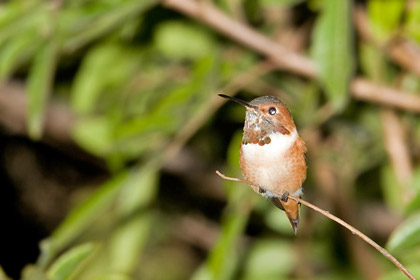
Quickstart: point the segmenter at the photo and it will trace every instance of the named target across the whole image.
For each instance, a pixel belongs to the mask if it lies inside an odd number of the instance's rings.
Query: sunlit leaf
[[[384,276],[379,279],[381,280],[404,280],[408,279],[406,275],[400,270],[396,268],[393,271],[389,272],[387,272]],[[420,279],[420,265],[410,265],[406,267],[407,269],[416,279]]]
[[[397,29],[398,25],[403,14],[404,10],[406,4],[405,1],[393,1],[373,0],[369,0],[368,3],[368,12],[369,20],[372,25],[372,31],[374,36],[379,40],[384,40],[389,39]]]
[[[53,78],[55,73],[56,59],[58,48],[57,42],[52,39],[44,42],[44,44],[38,52],[35,57],[29,74],[27,90],[28,94],[28,134],[34,139],[39,139],[42,134],[46,105],[52,88]]]
[[[195,24],[179,21],[174,21],[172,22],[165,22],[156,30],[155,39],[157,47],[163,54],[169,58],[176,59],[190,58],[193,59],[202,57],[214,51],[216,47],[210,32]]]
[[[3,280],[10,280],[12,279],[8,277],[1,266],[0,267],[0,279]]]
[[[407,12],[407,19],[405,28],[407,31],[407,35],[408,35],[412,38],[418,43],[420,43],[420,2],[418,1],[414,1],[410,7]]]
[[[261,5],[274,6],[280,5],[285,6],[289,6],[296,5],[300,3],[306,1],[304,0],[261,0]]]
[[[297,261],[295,250],[292,245],[288,241],[280,240],[262,240],[257,242],[252,248],[247,259],[245,275],[244,280],[263,279],[279,279],[279,277],[288,275],[295,266]]]
[[[46,5],[43,5],[37,1],[25,1],[25,3],[17,1],[11,1],[6,5],[2,5],[0,12],[0,45],[1,45],[17,34],[23,34],[26,30],[31,29],[35,26],[39,26],[45,18],[46,9]]]
[[[196,280],[211,279],[231,279],[236,267],[238,259],[238,255],[236,251],[237,246],[248,219],[252,206],[255,202],[257,196],[250,187],[240,183],[226,181],[225,184],[229,186],[229,202],[225,209],[222,224],[222,230],[216,244],[207,259],[204,265],[198,269],[192,279]],[[233,139],[229,148],[229,163],[233,164],[230,169],[233,170],[238,170],[239,149],[238,149],[242,134],[238,132]]]
[[[416,194],[411,200],[406,207],[405,212],[406,216],[407,215],[411,214],[419,209],[420,209],[420,168],[415,168],[413,174],[411,182],[411,187],[414,191],[415,189]]]
[[[134,280],[134,278],[128,276],[123,274],[111,273],[113,274],[109,274],[101,276],[96,277],[92,280]]]
[[[61,280],[70,279],[75,274],[82,264],[86,261],[89,256],[93,254],[97,246],[91,243],[80,245],[73,248],[66,252],[57,259],[50,267],[47,272],[48,279],[53,280]]]
[[[143,247],[146,243],[152,219],[152,213],[146,211],[147,207],[153,200],[156,194],[157,188],[157,168],[155,164],[146,166],[140,170],[132,171],[130,178],[126,184],[117,200],[118,205],[114,208],[119,214],[125,217],[126,222],[120,225],[110,239],[109,243],[110,269],[122,273],[131,274],[133,270],[139,262]]]
[[[115,43],[102,44],[90,51],[83,62],[74,82],[71,95],[72,106],[75,111],[81,114],[85,114],[90,113],[101,104],[100,96],[105,96],[114,88],[120,88],[124,86],[133,74],[133,72],[139,64],[138,58],[136,52],[130,50],[119,44]]]
[[[41,42],[37,38],[38,36],[35,30],[31,30],[27,32],[23,32],[17,36],[8,41],[5,45],[0,51],[0,81],[5,80],[9,77],[12,73],[22,62],[27,60],[34,54],[35,50],[39,47]]]
[[[27,265],[23,268],[22,273],[22,280],[49,280],[42,269],[40,267],[33,265]]]
[[[61,250],[70,244],[82,233],[86,230],[97,217],[101,216],[112,203],[114,201],[116,193],[120,190],[127,177],[127,173],[124,172],[114,177],[114,178],[103,185],[86,201],[81,204],[68,215],[67,217],[53,233],[52,235],[41,243],[42,253],[38,261],[39,265],[44,266],[48,264]]]
[[[402,213],[404,205],[402,195],[400,191],[399,184],[393,169],[389,164],[381,168],[381,184],[385,200],[389,207]]]
[[[420,209],[420,193],[417,193],[417,194],[410,202],[407,206],[405,210],[405,214],[407,215],[411,214],[419,209]]]
[[[375,81],[379,82],[387,79],[389,75],[388,70],[388,66],[387,62],[384,58],[383,53],[379,52],[376,48],[368,44],[362,42],[360,48],[360,65],[362,69],[367,76],[371,78]]]
[[[407,219],[400,225],[397,228],[392,234],[387,244],[387,248],[392,252],[401,252],[405,249],[420,245],[420,213],[417,212],[417,214],[414,214]]]
[[[311,52],[314,59],[317,65],[321,80],[328,98],[331,103],[336,110],[342,110],[346,104],[349,97],[348,90],[349,81],[353,73],[354,63],[352,44],[352,38],[353,36],[350,23],[352,8],[352,0],[346,0],[340,1],[332,0],[323,1],[321,16],[316,21]]]
[[[78,144],[85,149],[91,153],[96,155],[103,156],[107,155],[110,151],[112,146],[112,128],[107,118],[101,117],[95,118],[83,119],[77,122],[72,133],[73,137]]]
[[[158,3],[158,0],[144,0],[142,1],[132,0],[130,1],[118,1],[111,5],[108,10],[90,20],[85,21],[80,24],[80,20],[77,17],[73,18],[74,22],[72,25],[67,22],[63,28],[76,27],[75,30],[66,30],[67,33],[70,33],[69,39],[65,42],[63,48],[68,51],[74,51],[79,48],[119,26],[124,22],[131,20],[154,5]]]

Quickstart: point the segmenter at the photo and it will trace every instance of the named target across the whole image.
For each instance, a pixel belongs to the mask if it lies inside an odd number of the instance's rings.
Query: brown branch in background
[[[408,278],[412,280],[417,280],[398,260],[385,249],[371,239],[367,236],[352,226],[339,218],[333,215],[327,211],[320,208],[300,198],[292,196],[289,196],[289,198],[310,208],[317,212],[338,223],[347,229],[351,232],[359,237],[364,241],[373,247],[377,250],[387,258],[405,274]],[[251,185],[256,185],[251,182],[246,180],[241,179],[227,176],[223,174],[217,170],[216,173],[218,175],[223,179],[228,180],[245,183]]]
[[[24,94],[25,90],[22,84],[16,83],[5,83],[0,86],[0,122],[6,125],[13,133],[27,135],[26,118],[27,96]],[[51,104],[47,107],[44,128],[44,136],[52,141],[63,144],[69,144],[73,142],[70,134],[75,121],[75,118],[71,112],[66,108],[57,104]]]
[[[353,94],[356,99],[377,103],[388,106],[400,108],[409,111],[420,113],[420,97],[416,95],[381,85],[373,83],[365,79],[357,78],[352,82],[351,87]]]
[[[184,216],[176,217],[173,222],[173,226],[171,226],[172,231],[175,236],[180,239],[204,250],[210,252],[215,244],[221,230],[218,224],[217,224],[212,221],[200,216],[194,215],[186,215]]]
[[[395,112],[389,109],[384,109],[380,112],[384,131],[385,147],[389,157],[398,182],[401,189],[400,193],[404,194],[403,202],[407,202],[412,198],[413,192],[408,186],[412,178],[413,169],[402,123]],[[360,6],[355,9],[354,16],[355,25],[358,32],[365,41],[379,49],[382,49],[395,63],[419,76],[420,76],[420,49],[418,45],[405,38],[397,35],[388,42],[382,43],[377,41],[373,35],[365,9]],[[411,109],[416,110],[420,103],[414,103],[418,100],[412,95],[404,96],[405,92],[399,92],[400,98],[393,100],[395,94],[391,94],[386,88],[381,90],[381,100],[387,100],[386,104],[404,102],[403,107],[412,106]],[[359,82],[357,86],[361,88],[358,91],[371,92],[370,97],[376,99],[377,97],[371,87]]]
[[[164,5],[177,10],[207,24],[213,28],[258,52],[266,55],[285,69],[302,75],[308,77],[314,77],[317,75],[314,63],[309,59],[303,56],[294,53],[288,50],[267,37],[243,24],[227,16],[222,12],[211,4],[204,1],[200,2],[188,0],[165,0]]]
[[[383,49],[394,62],[400,66],[420,76],[420,64],[418,63],[420,60],[420,49],[418,45],[414,42],[406,38],[397,35],[388,42],[382,43],[377,41],[374,37],[370,28],[370,24],[364,7],[359,6],[354,9],[354,14],[353,16],[355,24],[356,29],[363,39],[365,41],[379,48]]]
[[[258,52],[265,55],[275,63],[287,70],[309,78],[317,78],[318,74],[314,62],[306,57],[295,53],[289,50],[253,29],[239,22],[232,19],[206,1],[202,2],[187,0],[164,0],[163,4],[168,7],[176,10],[189,16],[210,26],[221,33]],[[355,98],[366,101],[383,104],[405,110],[420,113],[420,97],[406,93],[400,95],[400,91],[384,86],[380,86],[376,85],[370,81],[358,78],[351,82],[350,90]],[[387,94],[383,98],[381,90],[385,90]],[[368,87],[372,92],[364,91]],[[363,86],[360,85],[360,81],[363,81]]]
[[[413,168],[409,151],[407,146],[404,128],[400,120],[394,111],[387,109],[383,109],[381,112],[382,125],[384,130],[385,148],[391,161],[392,167],[395,173],[400,188],[400,192],[404,195],[402,198],[404,203],[408,203],[414,194],[412,190],[409,188],[409,184],[412,178]]]
[[[68,108],[60,104],[49,104],[46,111],[43,135],[41,141],[47,143],[63,152],[73,158],[88,162],[106,171],[105,163],[100,159],[84,151],[74,143],[71,135],[76,118]],[[27,135],[27,120],[26,115],[27,101],[27,97],[24,86],[19,83],[8,82],[0,85],[0,125],[6,127],[9,132],[16,135]]]
[[[19,134],[26,134],[26,112],[25,110],[27,102],[26,97],[22,92],[24,87],[17,84],[6,85],[4,84],[0,86],[0,123],[9,129],[12,133]]]
[[[373,44],[379,47],[379,43],[374,40],[373,37],[372,32],[370,28],[370,24],[367,16],[365,10],[365,8],[360,5],[356,5],[356,6],[353,10],[353,19],[357,32],[365,42],[372,44]]]
[[[396,38],[389,43],[387,48],[387,52],[391,59],[396,63],[402,67],[414,73],[418,76],[420,76],[420,64],[418,63],[420,60],[420,49],[418,45],[412,41],[408,39],[404,38]]]

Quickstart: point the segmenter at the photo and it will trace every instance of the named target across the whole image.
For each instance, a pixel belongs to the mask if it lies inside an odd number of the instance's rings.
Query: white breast
[[[298,137],[297,131],[295,129],[292,133],[285,135],[278,133],[270,134],[271,142],[262,146],[255,144],[246,144],[242,145],[242,168],[245,168],[244,174],[247,174],[246,178],[269,191],[276,193],[282,193],[278,187],[280,183],[280,186],[288,187],[282,183],[291,175],[290,171],[293,165],[285,155],[294,144]],[[265,193],[271,196],[270,192]]]
[[[268,135],[271,139],[270,144],[266,144],[262,146],[258,144],[248,144],[242,145],[242,149],[243,155],[245,160],[250,160],[256,163],[260,163],[266,165],[263,163],[271,160],[269,159],[277,160],[294,144],[296,140],[298,135],[296,130],[293,130],[292,133],[288,134],[275,133]]]

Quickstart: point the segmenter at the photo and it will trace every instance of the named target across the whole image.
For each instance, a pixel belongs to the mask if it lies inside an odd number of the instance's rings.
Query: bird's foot
[[[280,198],[282,201],[287,202],[288,201],[289,193],[288,191],[285,191]]]
[[[266,193],[266,190],[263,188],[259,186],[258,189],[259,193],[263,194]]]

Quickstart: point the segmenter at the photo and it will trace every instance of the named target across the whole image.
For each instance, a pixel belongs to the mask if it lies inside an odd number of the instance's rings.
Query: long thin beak
[[[240,99],[229,96],[222,94],[218,94],[219,96],[230,100],[240,104],[241,105],[245,107],[255,109],[253,110],[258,110],[258,107],[254,105],[252,105],[247,102]]]

